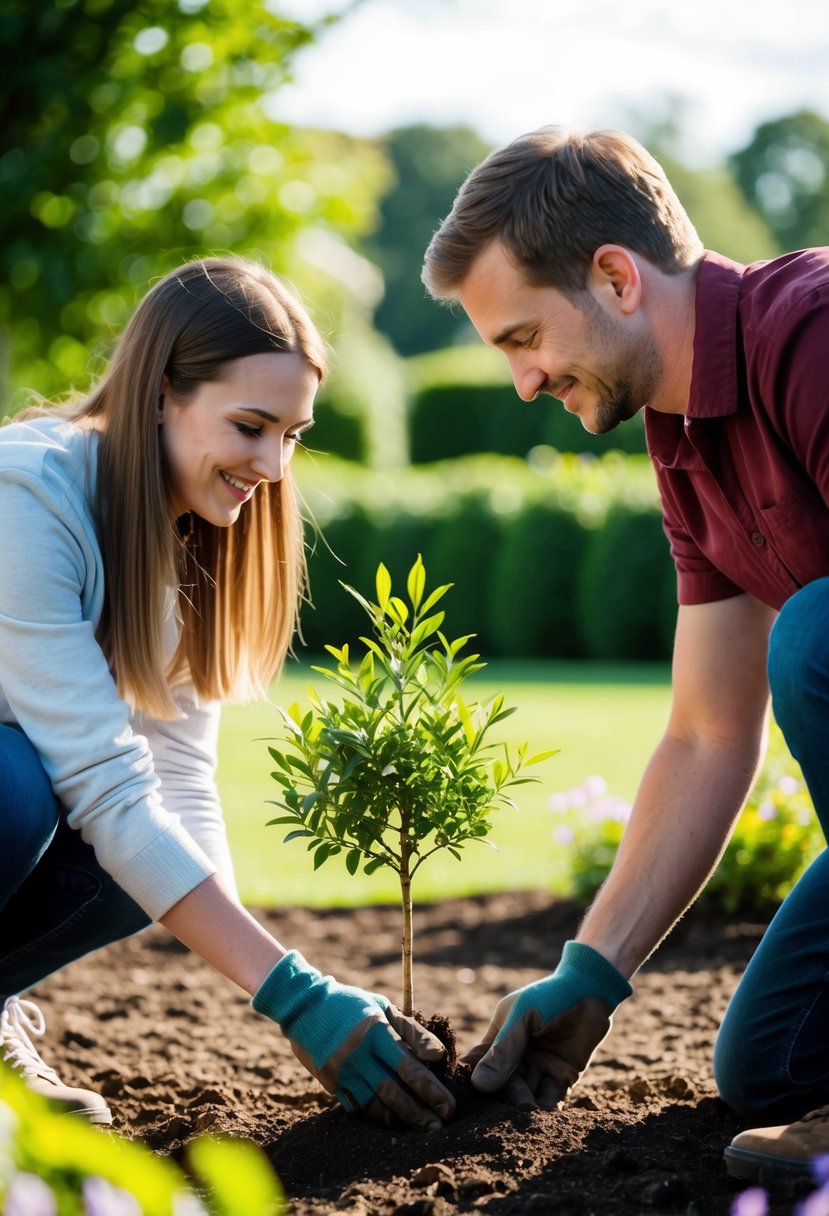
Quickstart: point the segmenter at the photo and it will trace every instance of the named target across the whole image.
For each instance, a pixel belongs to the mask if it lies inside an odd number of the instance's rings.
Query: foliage
[[[665,633],[659,614],[665,611],[665,600],[660,590],[667,580],[673,592],[675,577],[669,549],[661,524],[661,514],[657,508],[642,508],[618,502],[611,505],[601,527],[593,531],[579,570],[578,613],[585,651],[596,658],[663,658]]]
[[[778,729],[774,727],[766,762],[714,874],[699,898],[731,914],[759,909],[781,901],[811,861],[826,845],[800,772],[788,754]],[[608,795],[605,783],[598,777],[591,777],[580,787],[552,796],[549,806],[559,820],[552,834],[557,847],[568,850],[573,898],[589,903],[610,871],[631,810],[626,802]]]
[[[827,191],[827,174],[829,163],[829,120],[811,110],[802,110],[762,124],[756,130],[749,144],[731,157],[731,167],[744,196],[764,218],[783,250],[792,250],[829,243],[829,195]]]
[[[332,458],[300,453],[295,466],[310,515],[320,530],[308,560],[313,607],[303,610],[303,632],[309,651],[317,654],[332,635],[352,644],[359,635],[360,616],[351,603],[339,604],[338,579],[358,585],[372,577],[378,562],[387,554],[393,581],[401,580],[419,551],[441,582],[453,579],[453,563],[460,560],[457,597],[458,623],[503,656],[668,657],[676,614],[674,576],[658,513],[654,475],[648,459],[609,453],[595,461],[538,447],[529,462],[491,455],[395,470],[355,468]],[[586,610],[595,620],[588,631],[574,593],[577,586],[593,597]],[[606,541],[600,540],[605,527],[611,529]],[[613,510],[624,503],[619,519]],[[611,601],[615,616],[607,621]],[[643,597],[642,586],[653,589]]]
[[[634,104],[624,127],[635,132],[639,139],[660,162],[675,191],[689,215],[705,247],[745,263],[776,256],[781,247],[766,219],[745,196],[734,176],[731,165],[719,165],[707,168],[692,167],[684,162],[683,147],[686,133],[694,121],[687,98],[668,92],[657,99],[652,98],[641,108]]]
[[[195,1177],[196,1190],[171,1159],[158,1157],[138,1142],[129,1141],[53,1109],[46,1100],[28,1090],[22,1080],[5,1065],[0,1065],[0,1194],[7,1216],[17,1213],[33,1216],[86,1216],[106,1212],[108,1216],[270,1216],[280,1216],[288,1210],[282,1190],[265,1157],[250,1143],[201,1137],[190,1144],[186,1164]]]
[[[341,435],[331,432],[331,421],[356,425],[360,433],[356,454],[350,457],[376,468],[394,469],[407,464],[409,443],[406,413],[406,397],[403,365],[384,336],[371,328],[366,319],[351,317],[338,347],[330,377],[323,387],[315,411],[316,423],[311,446],[348,459],[351,452],[341,445]]]
[[[576,417],[566,412],[560,403],[546,398],[527,404],[517,396],[504,357],[483,347],[460,347],[418,356],[406,361],[410,390],[409,420],[411,457],[414,463],[427,463],[472,453],[489,451],[507,455],[524,456],[540,444],[565,452],[581,452],[597,455],[610,451],[646,453],[643,416],[639,414],[627,424],[601,436],[588,433]]]
[[[574,513],[547,499],[526,503],[513,519],[504,526],[501,543],[495,552],[488,598],[494,646],[498,653],[537,657],[554,655],[562,657],[578,656],[583,652],[576,609],[576,584],[590,533]]]
[[[0,253],[0,331],[11,345],[11,381],[50,395],[89,380],[92,358],[124,322],[151,279],[188,257],[226,250],[256,256],[295,281],[329,317],[362,294],[362,308],[371,309],[378,297],[378,275],[345,243],[374,224],[376,199],[387,179],[386,160],[372,144],[334,133],[294,130],[270,119],[274,96],[290,75],[292,56],[314,38],[317,28],[278,16],[278,4],[251,0],[241,21],[236,0],[45,0],[7,0],[0,15],[0,40],[17,52],[7,57],[0,94],[4,150],[0,163],[5,238]]]
[[[470,637],[449,640],[441,630],[445,614],[434,610],[450,587],[442,585],[427,594],[425,569],[419,556],[407,575],[407,602],[392,593],[392,579],[382,562],[376,573],[376,603],[368,600],[352,587],[342,584],[368,615],[374,637],[361,639],[367,649],[355,671],[348,646],[326,646],[337,667],[313,667],[340,691],[336,702],[310,689],[311,709],[304,715],[297,704],[282,712],[291,751],[268,748],[278,768],[271,774],[283,792],[279,806],[286,812],[269,823],[292,826],[285,840],[305,840],[316,870],[330,858],[341,854],[351,875],[362,866],[367,875],[385,866],[399,875],[403,913],[403,1008],[412,1011],[411,948],[411,881],[427,858],[444,849],[460,861],[460,849],[470,840],[483,840],[491,829],[490,814],[500,803],[511,803],[504,790],[532,779],[518,776],[521,769],[545,759],[549,752],[527,757],[525,743],[512,755],[508,746],[489,743],[490,729],[514,712],[499,694],[486,704],[466,704],[459,691],[467,677],[484,667],[477,654],[463,654]]]
[[[477,646],[490,651],[495,645],[486,589],[491,586],[495,576],[493,564],[504,543],[505,517],[493,510],[489,491],[475,490],[460,496],[447,505],[447,509],[437,517],[428,545],[428,567],[439,583],[451,582],[453,586],[453,615],[464,632],[474,633]]]
[[[404,356],[448,345],[468,324],[462,316],[451,314],[428,298],[420,278],[423,256],[434,229],[451,208],[457,190],[468,173],[491,149],[469,126],[436,127],[426,124],[417,124],[390,131],[381,142],[390,161],[395,179],[381,202],[379,224],[368,245],[369,253],[383,272],[386,286],[384,295],[375,312],[375,324]]]

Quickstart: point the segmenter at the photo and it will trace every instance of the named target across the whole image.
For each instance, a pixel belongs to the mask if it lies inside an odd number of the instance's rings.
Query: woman
[[[239,903],[214,778],[219,701],[261,694],[282,665],[296,621],[304,570],[302,533],[288,466],[297,443],[312,424],[315,392],[326,371],[325,346],[302,306],[262,266],[235,258],[189,263],[158,282],[139,305],[101,382],[83,399],[68,406],[28,411],[0,431],[0,826],[0,992],[2,1053],[34,1088],[99,1123],[112,1121],[101,1096],[65,1086],[35,1050],[31,1037],[45,1031],[40,1009],[17,995],[75,958],[157,921],[253,997],[252,1006],[281,1025],[299,1059],[345,1107],[430,1129],[453,1112],[452,1098],[423,1063],[441,1056],[438,1041],[380,997],[327,978],[269,935]]]

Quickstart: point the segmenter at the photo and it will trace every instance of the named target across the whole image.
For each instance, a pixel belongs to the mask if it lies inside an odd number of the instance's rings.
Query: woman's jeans
[[[66,964],[99,947],[132,934],[150,924],[150,918],[97,864],[93,849],[82,841],[80,833],[68,827],[34,747],[18,729],[0,724],[0,1000],[27,989]]]
[[[808,1111],[829,1103],[829,853],[825,849],[799,880],[771,922],[730,1003],[717,1040],[713,1065],[720,1094],[730,1106],[759,1125],[794,1121]],[[800,764],[825,837],[829,834],[829,577],[806,586],[785,603],[771,633],[768,664],[774,714],[793,756]]]

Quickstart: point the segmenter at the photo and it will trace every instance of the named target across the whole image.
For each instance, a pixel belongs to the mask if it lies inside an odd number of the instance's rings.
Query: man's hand
[[[435,1130],[455,1112],[455,1100],[422,1061],[435,1062],[443,1056],[445,1049],[438,1039],[382,996],[341,984],[310,966],[298,951],[289,951],[271,971],[253,997],[253,1008],[275,1020],[289,1039],[295,1055],[328,1092],[334,1094],[347,1111],[360,1110],[382,1123],[391,1124],[397,1119],[422,1130]]]
[[[553,975],[509,994],[500,1001],[482,1041],[463,1058],[474,1066],[471,1083],[481,1091],[492,1092],[504,1089],[509,1098],[520,1105],[536,1105],[549,1110],[556,1109],[587,1066],[595,1050],[610,1029],[612,1011],[634,990],[624,977],[595,950],[578,942],[566,942],[561,961]]]

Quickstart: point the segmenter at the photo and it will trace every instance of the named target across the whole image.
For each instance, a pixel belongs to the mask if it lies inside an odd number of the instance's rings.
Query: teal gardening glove
[[[310,966],[299,952],[293,949],[277,963],[252,998],[252,1007],[278,1023],[298,1059],[349,1112],[358,1109],[385,1124],[393,1124],[396,1118],[421,1130],[435,1130],[455,1112],[455,1100],[422,1061],[433,1062],[442,1058],[445,1049],[438,1039],[380,995],[341,984]]]
[[[503,1089],[512,1102],[555,1110],[586,1068],[597,1046],[610,1031],[612,1011],[634,991],[629,983],[603,956],[588,946],[570,940],[565,944],[560,964],[552,975],[509,994],[500,1001],[482,1041],[463,1058],[474,1066],[471,1083],[480,1090],[491,1093]]]

